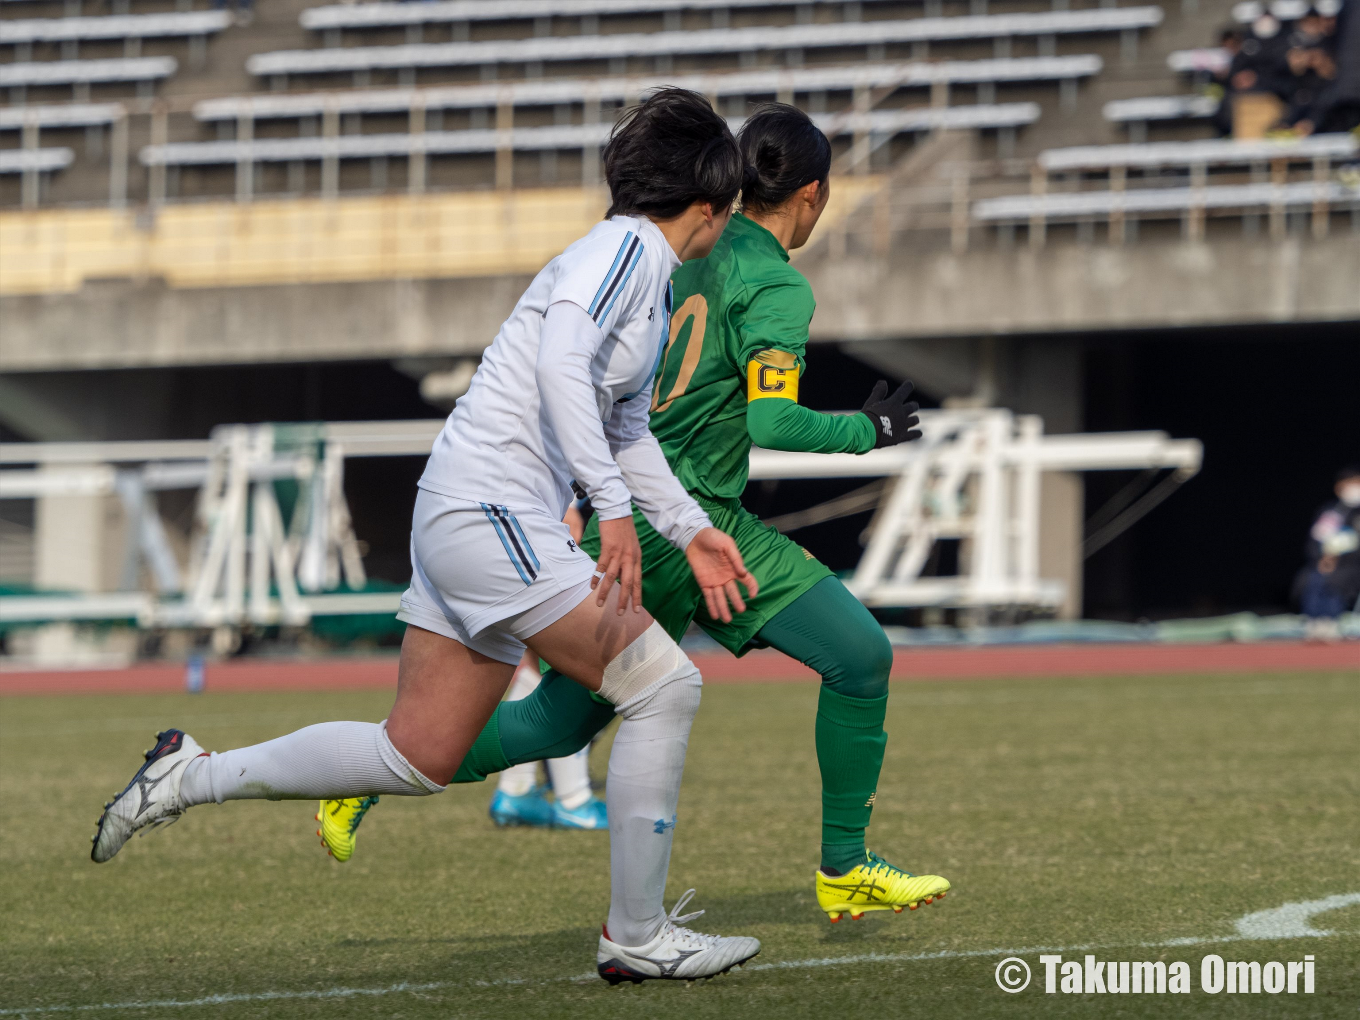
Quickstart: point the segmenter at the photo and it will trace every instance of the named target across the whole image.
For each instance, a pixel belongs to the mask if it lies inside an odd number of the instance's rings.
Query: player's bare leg
[[[97,863],[109,860],[137,830],[172,821],[193,805],[239,799],[338,799],[384,795],[425,796],[442,791],[502,696],[514,667],[478,653],[456,641],[410,625],[403,642],[396,703],[385,723],[335,722],[314,725],[265,743],[209,756],[181,730],[165,730],[128,786],[112,800],[99,820],[92,856]]]

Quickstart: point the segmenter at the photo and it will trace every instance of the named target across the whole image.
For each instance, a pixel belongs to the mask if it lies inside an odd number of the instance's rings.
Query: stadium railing
[[[1141,143],[1146,141],[1147,129],[1150,122],[1197,120],[1212,117],[1219,105],[1219,99],[1205,95],[1180,95],[1138,98],[1112,101],[1105,104],[1102,112],[1105,120],[1112,123],[1126,125],[1131,143]]]
[[[411,74],[424,67],[493,66],[506,63],[523,63],[539,68],[546,62],[606,60],[621,63],[630,58],[660,58],[663,64],[676,55],[754,54],[771,51],[790,51],[792,65],[800,63],[803,50],[840,47],[867,47],[870,60],[881,60],[881,49],[888,44],[913,43],[915,58],[925,58],[930,42],[993,38],[998,59],[1008,57],[1012,37],[1038,37],[1042,55],[1051,55],[1057,35],[1120,32],[1126,59],[1135,57],[1138,31],[1160,25],[1164,14],[1159,6],[894,20],[693,31],[673,31],[472,42],[281,51],[257,54],[247,59],[248,72],[269,79],[276,88],[285,89],[290,75],[353,73],[361,79],[374,70],[397,70]]]
[[[87,60],[65,60],[46,62],[17,62],[0,65],[0,89],[9,89],[11,103],[18,105],[26,101],[28,88],[70,85],[73,89],[73,99],[77,102],[87,101],[89,88],[92,84],[121,83],[136,83],[140,97],[150,98],[156,82],[168,78],[176,72],[178,64],[172,56]]]
[[[246,200],[253,198],[253,170],[255,163],[322,161],[322,195],[334,195],[338,185],[338,165],[341,160],[408,156],[415,164],[409,178],[412,193],[424,191],[424,157],[445,154],[583,149],[596,149],[609,139],[610,124],[598,123],[491,130],[429,131],[417,133],[346,135],[342,136],[179,143],[149,146],[141,150],[140,160],[145,166],[237,165],[237,199]],[[1036,103],[1016,103],[869,111],[864,113],[812,115],[815,122],[830,135],[866,135],[872,152],[896,134],[944,129],[1009,131],[1037,120],[1041,111]],[[497,186],[511,187],[509,159],[497,160]],[[732,120],[734,131],[742,121]]]
[[[1049,81],[1061,82],[1066,104],[1074,100],[1077,81],[1100,73],[1103,61],[1096,55],[935,62],[900,62],[738,72],[639,77],[539,79],[469,85],[233,97],[204,100],[194,105],[194,117],[201,122],[310,118],[337,115],[397,113],[413,110],[490,109],[508,105],[513,108],[632,101],[660,85],[675,85],[715,97],[771,95],[791,103],[795,95],[891,87],[943,89],[943,94],[931,96],[942,106],[952,85],[977,85],[979,102],[993,103],[997,84]]]

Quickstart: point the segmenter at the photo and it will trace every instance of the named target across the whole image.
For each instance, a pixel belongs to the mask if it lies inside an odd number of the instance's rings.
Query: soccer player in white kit
[[[747,960],[760,950],[756,939],[700,934],[682,926],[685,896],[669,915],[662,903],[688,735],[700,698],[701,676],[682,651],[641,607],[641,556],[629,502],[641,506],[656,529],[685,552],[714,617],[745,609],[738,582],[753,596],[757,588],[731,538],[717,529],[672,474],[647,424],[652,381],[671,313],[670,273],[684,260],[706,257],[726,226],[746,169],[724,120],[698,94],[670,88],[654,94],[620,121],[603,153],[612,202],[607,218],[541,270],[502,327],[437,440],[419,484],[411,539],[413,576],[398,616],[409,624],[402,646],[396,702],[384,723],[324,722],[255,746],[209,755],[182,730],[165,730],[130,783],[101,814],[91,856],[97,863],[110,859],[137,830],[174,821],[192,805],[236,799],[329,799],[441,793],[505,691],[525,647],[616,706],[620,721],[608,772],[612,901],[597,955],[597,969],[608,981],[708,977]],[[602,523],[598,565],[578,548],[562,519],[575,487],[588,495]]]

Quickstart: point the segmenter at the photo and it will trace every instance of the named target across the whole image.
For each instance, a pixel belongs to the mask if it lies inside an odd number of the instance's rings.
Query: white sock
[[[187,806],[238,799],[336,799],[377,795],[428,795],[445,789],[413,768],[388,739],[385,723],[331,722],[314,725],[257,745],[196,758],[185,769],[180,792]]]
[[[538,766],[536,762],[527,762],[510,766],[501,772],[498,779],[498,789],[509,796],[523,796],[529,794],[538,783]],[[504,700],[513,702],[525,698],[535,690],[542,680],[536,668],[521,664],[515,674]]]
[[[572,755],[548,760],[547,768],[556,801],[568,810],[574,810],[589,801],[592,795],[589,771],[589,745]]]
[[[698,670],[668,637],[670,648],[650,659],[643,667],[660,665],[666,673],[639,693],[619,702],[616,711],[622,717],[609,762],[607,796],[611,838],[611,903],[607,925],[608,937],[622,946],[639,947],[656,938],[666,918],[663,899],[689,732],[699,705],[702,683]],[[640,638],[620,658],[627,656],[644,638]]]
[[[498,789],[508,796],[525,796],[532,792],[538,783],[538,762],[527,762],[507,767],[501,772],[498,779]]]

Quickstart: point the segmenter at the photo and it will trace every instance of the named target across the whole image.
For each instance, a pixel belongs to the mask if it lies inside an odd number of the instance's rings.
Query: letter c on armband
[[[748,402],[766,398],[784,398],[797,402],[798,396],[799,365],[796,357],[788,352],[770,349],[759,352],[747,365]]]

